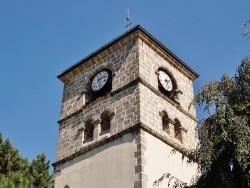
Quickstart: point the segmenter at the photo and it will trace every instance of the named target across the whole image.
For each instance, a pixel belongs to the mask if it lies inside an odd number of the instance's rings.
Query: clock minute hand
[[[107,78],[107,76],[105,75],[101,76],[100,77],[98,80],[98,81],[104,78]]]

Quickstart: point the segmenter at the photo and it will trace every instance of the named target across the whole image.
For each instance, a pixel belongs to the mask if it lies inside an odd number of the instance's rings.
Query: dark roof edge
[[[165,50],[169,53],[175,58],[186,68],[191,72],[197,77],[199,77],[199,75],[186,64],[180,59],[172,52],[160,42],[144,29],[139,25],[137,25],[128,31],[117,37],[104,45],[92,53],[80,60],[79,61],[68,68],[59,75],[56,77],[59,79],[65,75],[70,72],[78,66],[91,59],[98,54],[103,51],[104,51],[115,43],[119,40],[121,40],[125,38],[136,30],[139,29]]]
[[[140,26],[138,27],[147,35],[155,42],[160,46],[166,51],[169,53],[176,59],[186,68],[191,72],[197,77],[199,77],[199,74],[197,73],[190,67],[179,58],[171,51],[164,45],[149,33],[144,29]]]
[[[71,71],[78,66],[94,57],[95,56],[99,53],[103,51],[104,51],[115,43],[116,43],[116,41],[120,40],[126,37],[132,33],[141,26],[139,25],[138,25],[134,27],[128,31],[117,37],[104,45],[98,49],[87,56],[80,60],[79,61],[68,68],[59,75],[56,77],[59,78],[63,76]]]

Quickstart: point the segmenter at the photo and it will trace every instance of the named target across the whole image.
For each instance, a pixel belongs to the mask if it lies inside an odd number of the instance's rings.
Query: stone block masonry
[[[110,136],[115,134],[134,125],[139,123],[139,100],[137,97],[139,92],[138,88],[135,84],[134,86],[128,88],[123,91],[122,90],[122,94],[117,94],[113,96],[108,95],[103,97],[102,100],[96,101],[85,106],[81,112],[67,119],[60,121],[59,138],[57,156],[57,161],[65,158],[73,154],[78,151],[82,148],[82,135],[81,131],[79,134],[79,129],[84,126],[87,120],[93,119],[94,121],[100,118],[101,113],[105,110],[110,110],[108,111],[114,112],[114,116],[112,117],[111,124]]]
[[[64,90],[63,95],[61,115],[61,120],[73,113],[82,108],[85,104],[89,102],[90,99],[88,95],[88,91],[89,91],[92,78],[94,77],[96,73],[104,69],[109,69],[112,73],[112,91],[115,91],[139,77],[138,64],[138,54],[137,43],[132,41],[118,50],[113,52],[114,47],[106,51],[110,51],[110,54],[101,59],[100,55],[83,64],[83,72],[79,73],[73,77],[64,81]]]
[[[100,119],[100,115],[105,109],[115,114],[112,118],[110,136],[123,130],[140,122],[166,137],[174,135],[166,135],[162,129],[162,121],[159,112],[165,111],[171,119],[178,119],[186,132],[183,132],[183,147],[191,148],[195,147],[197,140],[195,136],[196,120],[195,108],[188,109],[193,96],[192,76],[188,75],[187,70],[176,67],[169,55],[165,55],[160,51],[155,51],[154,46],[149,46],[147,41],[143,38],[136,38],[135,36],[129,39],[125,39],[105,50],[105,51],[81,65],[78,71],[75,71],[74,76],[65,76],[61,78],[64,82],[64,88],[62,104],[61,117],[59,121],[60,126],[59,133],[57,155],[57,160],[60,160],[71,155],[82,147],[82,135],[78,130],[85,125],[87,120],[95,120]],[[88,94],[93,76],[99,71],[105,69],[109,69],[112,73],[112,91],[106,95],[92,101]],[[158,88],[158,83],[157,72],[159,68],[167,69],[173,76],[177,84],[177,88],[183,93],[180,97],[179,104],[162,94]]]
[[[108,188],[112,187],[105,178],[110,178],[104,171],[110,169],[116,169],[111,160],[115,161],[120,174],[128,174],[125,181],[119,181],[115,171],[109,172],[114,176],[112,180],[114,184],[123,187],[145,188],[151,186],[153,180],[157,176],[150,172],[159,167],[162,172],[169,167],[169,161],[173,161],[180,169],[186,169],[181,166],[181,162],[176,158],[164,159],[173,148],[179,151],[178,156],[180,156],[183,148],[193,149],[197,144],[196,129],[197,122],[195,108],[189,105],[193,98],[193,81],[198,75],[179,59],[143,29],[139,27],[131,30],[79,62],[64,72],[58,77],[64,84],[61,112],[59,123],[59,131],[56,163],[52,164],[55,168],[57,185],[63,185],[65,178],[72,173],[77,175],[76,180],[90,188],[101,185]],[[95,75],[102,70],[110,70],[112,78],[112,90],[96,98],[91,95],[91,83]],[[176,85],[176,89],[182,93],[176,101],[171,95],[164,94],[159,88],[158,75],[159,68],[165,70],[171,75]],[[105,132],[101,132],[102,113],[108,115],[110,126]],[[85,130],[91,124],[91,139],[85,139]],[[168,131],[164,131],[163,120],[163,113],[169,122]],[[89,181],[97,172],[98,178],[105,184]],[[176,169],[172,169],[177,177],[186,178]],[[78,186],[74,178],[70,177],[72,185]],[[130,165],[119,163],[120,158]],[[154,152],[160,155],[163,151],[164,156],[155,156]],[[177,132],[181,133],[181,138],[176,136]],[[178,121],[179,130],[175,125]],[[129,156],[125,156],[127,149]],[[125,182],[130,182],[129,187]],[[187,173],[192,174],[187,169]],[[81,178],[81,174],[86,175]],[[157,161],[158,157],[161,163]]]
[[[57,154],[57,161],[67,157],[79,150],[82,146],[82,134],[78,132],[79,128],[84,127],[85,122],[90,119],[94,120],[99,119],[101,114],[104,110],[108,110],[114,113],[111,124],[111,129],[110,131],[111,135],[115,134],[139,122],[139,94],[138,87],[135,85],[128,84],[134,81],[139,77],[138,49],[138,45],[136,41],[128,41],[127,39],[119,43],[119,49],[116,45],[107,50],[106,56],[100,55],[89,61],[84,64],[84,71],[69,79],[64,82],[64,88],[62,104],[61,117],[59,121],[60,127],[59,132]],[[112,71],[112,92],[93,101],[88,95],[88,92],[90,88],[91,81],[94,75],[99,71],[104,69],[108,69]]]

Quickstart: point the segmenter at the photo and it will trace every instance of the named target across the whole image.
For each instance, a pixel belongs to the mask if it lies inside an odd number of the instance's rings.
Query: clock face
[[[92,81],[91,87],[92,91],[98,91],[102,89],[106,84],[108,82],[109,76],[108,72],[106,71],[102,71],[100,72],[96,75]]]
[[[170,77],[167,73],[162,70],[159,70],[159,77],[158,75],[160,83],[165,90],[169,92],[171,92],[173,89],[173,83]]]

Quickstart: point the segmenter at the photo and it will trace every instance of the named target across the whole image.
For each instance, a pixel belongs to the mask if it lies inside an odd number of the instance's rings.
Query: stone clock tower
[[[110,42],[61,73],[58,77],[64,84],[61,114],[59,122],[59,131],[57,153],[57,158],[54,166],[55,188],[63,188],[66,184],[73,188],[148,188],[153,186],[153,182],[159,178],[165,173],[169,173],[181,180],[188,183],[197,168],[193,166],[188,166],[181,159],[182,148],[194,148],[197,142],[196,133],[196,115],[194,107],[188,108],[193,96],[193,81],[199,75],[139,25],[137,26]],[[173,149],[177,150],[176,154],[170,155]]]

